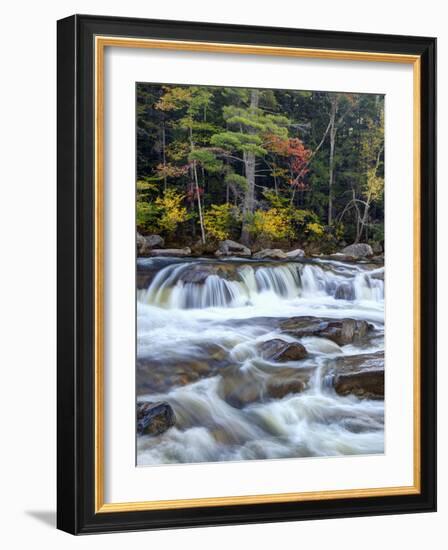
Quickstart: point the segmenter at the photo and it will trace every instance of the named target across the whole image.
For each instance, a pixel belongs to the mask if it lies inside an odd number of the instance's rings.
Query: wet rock
[[[152,249],[147,253],[151,256],[161,256],[180,257],[191,256],[191,250],[188,246],[180,249]]]
[[[293,343],[287,342],[281,339],[273,339],[261,343],[258,347],[264,358],[275,361],[280,362],[295,361],[303,359],[308,355],[306,348],[301,343]]]
[[[222,371],[222,377],[219,384],[218,392],[225,401],[232,406],[239,409],[251,404],[276,399],[280,399],[290,394],[300,393],[309,388],[311,379],[315,369],[314,367],[307,368],[277,367],[271,367],[259,364],[256,368],[242,369],[238,366],[233,366]]]
[[[329,367],[327,372],[333,374],[333,387],[338,394],[343,396],[351,394],[361,398],[380,399],[384,399],[384,356],[383,351],[371,354],[363,354],[351,356],[340,357],[333,361]]]
[[[362,320],[346,319],[329,319],[313,317],[293,317],[279,324],[282,331],[296,338],[302,338],[308,336],[317,336],[329,339],[341,346],[364,339],[373,328],[373,326],[367,322]]]
[[[367,244],[363,243],[359,243],[357,244],[353,244],[346,247],[342,250],[342,254],[348,256],[358,259],[360,259],[373,256],[373,251],[371,246]]]
[[[259,259],[287,259],[288,257],[287,255],[283,250],[279,249],[264,249],[260,251],[253,255],[254,258]]]
[[[355,296],[355,294],[353,286],[349,283],[340,283],[337,288],[336,287],[335,296],[334,294],[335,299],[350,300],[354,300]]]
[[[286,253],[286,255],[289,259],[293,260],[301,258],[305,256],[305,254],[304,250],[300,249],[296,249]]]
[[[137,403],[137,433],[140,435],[151,435],[155,436],[163,433],[176,424],[176,416],[171,406],[165,402],[158,402],[154,403],[148,402],[141,403]]]
[[[251,253],[250,249],[243,245],[237,242],[227,239],[219,242],[219,247],[215,254],[217,256],[237,256],[250,257]]]
[[[384,281],[384,276],[385,272],[383,267],[382,269],[378,269],[374,271],[373,271],[369,274],[371,278]]]
[[[215,375],[220,369],[229,365],[228,354],[224,348],[216,344],[211,343],[196,351],[196,357],[185,357],[181,349],[177,354],[175,349],[170,359],[166,359],[147,357],[139,357],[137,361],[136,377],[137,395],[145,395],[151,393],[164,393],[176,387],[184,386]]]
[[[204,284],[209,276],[216,275],[227,280],[235,280],[238,278],[236,269],[234,264],[223,265],[203,264],[192,264],[191,267],[182,273],[180,280],[185,283],[200,284]]]

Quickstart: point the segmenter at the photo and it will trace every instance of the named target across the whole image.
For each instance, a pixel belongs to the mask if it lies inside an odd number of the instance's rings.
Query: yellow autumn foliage
[[[276,240],[291,237],[293,232],[286,212],[283,211],[277,208],[272,208],[268,210],[257,210],[253,215],[250,227],[251,234],[262,235],[271,239]]]
[[[160,230],[169,233],[174,233],[179,224],[187,221],[188,217],[187,209],[182,204],[185,196],[172,189],[167,189],[162,196],[156,199],[155,203],[159,210],[160,214],[158,221],[158,226]]]

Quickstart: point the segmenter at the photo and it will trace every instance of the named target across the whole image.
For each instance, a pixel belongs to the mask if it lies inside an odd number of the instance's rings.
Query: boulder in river
[[[333,373],[333,387],[338,394],[343,396],[351,394],[361,398],[380,399],[384,399],[384,356],[383,352],[340,357],[336,359],[331,365],[328,372]]]
[[[299,258],[301,258],[305,256],[305,254],[304,250],[300,249],[297,249],[286,252],[286,257],[287,255],[288,259],[295,260]]]
[[[343,255],[352,257],[356,259],[362,259],[373,256],[373,251],[371,246],[365,243],[360,243],[356,244],[353,244],[346,247],[341,251]]]
[[[264,365],[257,365],[257,368],[242,369],[238,366],[232,366],[221,371],[221,378],[218,388],[218,393],[227,403],[236,408],[240,409],[253,403],[266,401],[272,399],[280,399],[290,394],[300,393],[309,388],[312,377],[315,371],[315,367],[307,368],[279,367],[281,366],[271,367]]]
[[[288,259],[287,255],[283,250],[279,249],[264,249],[260,251],[253,255],[253,258],[260,259]]]
[[[306,349],[302,344],[293,342],[294,343],[287,342],[281,339],[272,339],[261,343],[258,347],[264,358],[279,362],[295,361],[304,359],[308,354]]]
[[[161,434],[176,424],[176,416],[171,406],[165,402],[158,402],[154,403],[148,402],[139,402],[137,405],[137,433],[140,435],[151,435],[155,436]]]
[[[236,256],[249,257],[251,256],[251,252],[249,248],[237,242],[227,239],[219,242],[219,247],[215,254],[217,256]]]
[[[302,338],[308,336],[317,336],[329,339],[341,346],[364,339],[373,328],[373,326],[364,320],[346,319],[333,319],[313,317],[293,317],[280,323],[280,327],[282,331],[296,338]]]
[[[152,249],[149,251],[149,255],[154,256],[162,256],[177,257],[181,257],[190,256],[191,254],[191,250],[188,246],[183,248],[177,249]]]

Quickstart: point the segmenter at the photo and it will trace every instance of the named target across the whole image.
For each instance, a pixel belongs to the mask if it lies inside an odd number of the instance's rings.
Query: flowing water
[[[138,274],[142,275],[137,295],[137,401],[168,402],[176,414],[176,425],[158,436],[137,436],[137,463],[141,465],[195,462],[383,453],[384,449],[384,400],[360,399],[352,395],[341,397],[334,391],[330,366],[343,358],[380,352],[384,346],[384,290],[381,269],[367,264],[330,261],[273,262],[269,261],[153,258],[138,260]],[[295,316],[366,320],[375,327],[369,339],[341,346],[325,338],[310,336],[299,339],[281,332],[280,322]],[[279,337],[285,341],[303,343],[309,354],[304,360],[281,363],[265,358],[260,351],[260,343]],[[293,379],[305,380],[305,390],[276,395],[272,385]]]

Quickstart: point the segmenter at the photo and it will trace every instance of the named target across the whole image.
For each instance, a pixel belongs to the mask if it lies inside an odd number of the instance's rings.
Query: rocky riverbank
[[[205,247],[199,244],[194,247],[184,246],[179,248],[165,247],[165,240],[159,235],[146,235],[136,234],[137,257],[183,257],[214,256],[218,258],[229,257],[293,261],[306,257],[318,257],[326,259],[353,262],[370,259],[377,263],[381,263],[383,255],[381,246],[375,246],[375,252],[369,244],[361,243],[349,245],[334,253],[329,255],[318,254],[314,253],[308,254],[302,248],[294,248],[290,249],[250,247],[229,239],[218,242],[215,247],[211,244],[207,246],[206,253],[204,254]]]

